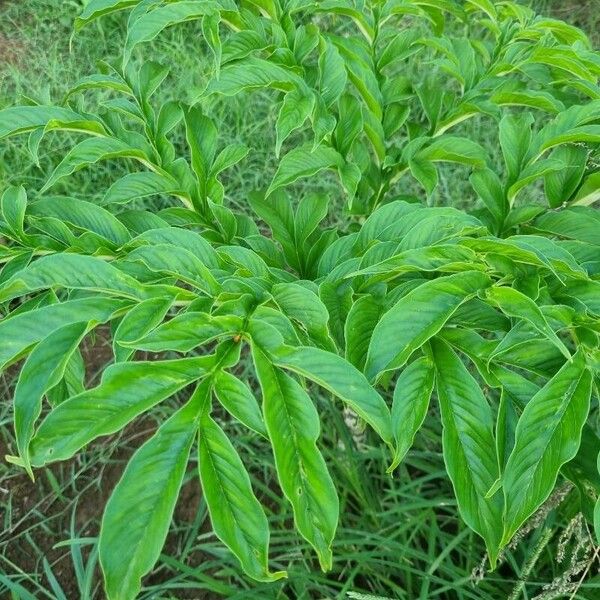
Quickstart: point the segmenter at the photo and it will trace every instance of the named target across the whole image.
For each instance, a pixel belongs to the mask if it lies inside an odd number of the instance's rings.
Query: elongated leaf
[[[214,391],[219,401],[225,408],[228,412],[242,423],[254,431],[267,438],[267,434],[262,415],[252,390],[242,381],[230,373],[221,370],[214,376]]]
[[[33,106],[19,106],[6,108],[0,111],[0,139],[9,136],[17,134],[24,133],[40,128],[45,127],[50,121],[55,120],[65,123],[81,121],[85,120],[85,117],[67,108],[52,106],[37,105]]]
[[[496,173],[490,169],[482,169],[474,172],[471,176],[469,180],[474,189],[492,215],[497,226],[500,226],[508,209],[506,196],[500,179]]]
[[[436,339],[432,342],[436,372],[436,387],[441,410],[443,428],[443,448],[446,467],[453,485],[461,515],[465,522],[485,540],[490,562],[494,565],[498,555],[502,533],[502,496],[496,493],[490,498],[485,497],[499,477],[494,437],[494,424],[491,409],[478,384],[455,353],[446,343]]]
[[[129,306],[131,302],[110,298],[86,298],[47,305],[0,320],[0,338],[2,342],[0,346],[0,369],[22,355],[26,350],[46,337],[55,330],[73,323],[93,321],[103,323],[111,319],[115,314]]]
[[[226,65],[221,71],[219,79],[212,80],[207,89],[207,93],[216,93],[228,96],[232,96],[240,92],[265,88],[273,88],[288,92],[297,87],[305,87],[302,79],[291,70],[270,61],[254,57],[250,57],[245,60]]]
[[[82,11],[75,21],[76,28],[79,29],[91,21],[109,13],[125,9],[140,3],[140,0],[90,0],[84,7]]]
[[[70,88],[65,96],[65,102],[71,95],[92,89],[102,89],[111,90],[125,94],[131,95],[132,91],[128,84],[121,78],[113,75],[95,74],[85,76],[78,80],[76,84]]]
[[[295,88],[285,95],[280,109],[276,125],[276,140],[275,153],[278,158],[283,143],[291,133],[302,126],[313,111],[315,102],[314,95],[299,88]]]
[[[166,244],[140,246],[129,253],[126,258],[127,261],[139,261],[152,271],[170,274],[187,283],[208,293],[218,293],[220,286],[211,272],[193,253],[185,249]]]
[[[106,291],[131,298],[143,298],[145,294],[144,287],[137,280],[104,261],[95,257],[65,253],[46,256],[39,259],[17,273],[0,287],[0,301],[5,301],[34,291],[61,286],[60,287]]]
[[[296,246],[302,250],[304,244],[308,243],[310,237],[315,231],[320,223],[326,218],[328,211],[329,198],[318,194],[307,194],[299,203],[296,212],[294,222],[294,233],[296,241]]]
[[[508,461],[503,478],[505,501],[504,528],[503,544],[508,543],[516,531],[550,494],[555,483],[560,467],[576,455],[580,441],[582,428],[589,412],[592,378],[586,367],[583,351],[579,351],[527,404],[517,424],[514,447]]]
[[[301,324],[315,341],[324,348],[330,350],[335,350],[335,345],[329,334],[328,327],[329,315],[325,306],[315,293],[296,283],[285,283],[275,285],[272,290],[274,299],[284,314]]]
[[[344,90],[347,80],[347,75],[344,61],[336,47],[328,40],[325,44],[325,50],[320,52],[319,63],[319,86],[322,99],[328,107],[335,102],[340,96]]]
[[[534,221],[534,227],[538,230],[565,238],[577,240],[600,246],[600,231],[598,227],[600,220],[597,211],[590,207],[582,206],[578,206],[559,211],[547,211]]]
[[[304,146],[293,149],[282,158],[273,180],[267,192],[267,196],[279,188],[291,184],[299,179],[312,176],[325,169],[341,167],[345,164],[343,158],[335,149],[325,145],[322,145],[313,150],[310,146]]]
[[[233,336],[241,332],[243,325],[242,319],[234,315],[213,316],[200,312],[189,312],[177,316],[163,324],[142,338],[131,342],[121,342],[125,346],[130,346],[138,349],[155,352],[170,351],[188,352],[198,346],[214,340],[219,337]]]
[[[55,169],[39,193],[43,193],[61,179],[85,167],[103,160],[109,160],[115,158],[129,158],[143,161],[147,159],[144,151],[138,148],[132,147],[128,144],[118,139],[109,137],[96,137],[83,140],[71,149]]]
[[[217,136],[217,129],[213,121],[204,114],[199,106],[195,106],[185,111],[186,137],[188,145],[190,149],[192,166],[195,173],[198,179],[202,196],[205,197],[207,192],[207,185],[209,172],[216,152]]]
[[[571,359],[571,355],[569,351],[548,323],[542,312],[535,302],[516,289],[505,287],[491,287],[486,290],[486,295],[487,299],[497,306],[508,316],[526,320],[556,346],[567,359]]]
[[[206,416],[201,421],[199,433],[199,454],[198,458],[199,472],[203,490],[213,527],[217,535],[230,549],[238,559],[246,574],[258,581],[274,581],[286,576],[285,572],[270,573],[268,567],[269,526],[263,509],[253,493],[249,476],[237,452],[221,428],[210,417]]]
[[[191,252],[207,266],[211,269],[219,267],[219,261],[217,253],[213,247],[204,239],[202,235],[196,232],[183,229],[179,227],[168,227],[170,228],[155,229],[145,232],[137,237],[134,241],[139,243],[143,243],[152,245],[165,244],[183,248]]]
[[[208,0],[185,0],[177,2],[171,2],[166,6],[161,6],[142,15],[129,25],[123,56],[124,63],[128,62],[136,45],[152,40],[164,29],[175,24],[197,19],[214,12],[218,8],[218,4]]]
[[[346,351],[345,355],[347,360],[360,370],[364,369],[368,349],[374,329],[382,315],[383,309],[380,302],[371,296],[364,296],[354,302],[346,320],[344,331],[344,336],[346,343]]]
[[[263,411],[266,425],[273,448],[279,481],[282,489],[292,506],[297,529],[316,551],[323,571],[330,570],[332,563],[331,545],[336,531],[339,512],[338,497],[324,460],[316,445],[320,427],[319,418],[313,403],[304,390],[296,381],[274,366],[260,348],[253,345],[253,356],[263,396]]]
[[[582,180],[586,167],[588,151],[584,148],[579,146],[560,146],[552,154],[552,158],[564,161],[565,167],[559,171],[551,173],[545,178],[545,190],[549,205],[553,208],[557,208],[570,199]]]
[[[210,176],[215,177],[224,171],[235,165],[248,155],[249,151],[248,147],[242,144],[233,143],[226,146],[216,157],[210,169]]]
[[[274,238],[280,243],[289,262],[295,267],[299,267],[296,245],[296,233],[295,216],[288,198],[285,194],[279,193],[266,198],[261,194],[252,194],[249,199],[252,209],[270,228]]]
[[[87,323],[69,324],[54,331],[39,344],[35,347],[22,368],[14,395],[14,424],[17,447],[25,468],[33,479],[29,459],[29,444],[33,435],[34,424],[41,412],[43,395],[58,383],[64,374],[68,362],[87,331]]]
[[[520,175],[527,154],[530,150],[532,136],[531,127],[533,120],[532,114],[527,112],[520,115],[508,115],[504,116],[500,123],[500,143],[505,162],[507,167],[509,184],[513,184]]]
[[[470,139],[453,136],[441,136],[434,141],[423,150],[419,152],[416,158],[423,160],[434,162],[452,162],[481,167],[485,166],[487,159],[486,153],[482,146]]]
[[[2,196],[0,200],[0,214],[10,229],[12,233],[19,237],[24,236],[24,221],[27,204],[27,196],[24,188],[14,186],[7,189]]]
[[[392,441],[390,413],[383,399],[371,386],[363,374],[337,354],[311,347],[292,347],[286,346],[276,351],[274,355],[275,364],[308,378],[337,396],[346,403],[362,418],[369,423],[382,439],[389,445]]]
[[[131,173],[116,181],[107,191],[102,201],[103,204],[126,204],[136,199],[161,194],[172,194],[176,192],[179,187],[175,181],[170,178],[160,174],[149,171],[147,172]]]
[[[35,466],[68,458],[96,437],[116,432],[141,413],[175,393],[190,383],[204,376],[214,363],[214,357],[208,356],[153,362],[131,362],[112,365],[105,370],[99,385],[61,403],[44,419],[31,443],[31,463]]]
[[[434,366],[431,360],[425,357],[420,357],[405,368],[399,377],[396,383],[392,408],[392,427],[395,443],[394,460],[387,471],[393,471],[400,463],[412,445],[415,435],[420,428],[426,416],[434,384]]]
[[[585,178],[575,197],[570,204],[573,205],[577,205],[588,206],[600,200],[600,172],[595,172]]]
[[[113,349],[116,361],[119,362],[128,359],[135,350],[132,348],[125,348],[120,344],[130,344],[144,337],[162,322],[172,303],[172,298],[151,298],[140,303],[133,307],[125,316],[120,323],[113,336]]]
[[[108,597],[115,600],[134,600],[141,589],[141,577],[151,570],[159,556],[166,538],[198,425],[201,406],[206,399],[196,393],[188,403],[167,420],[150,439],[141,446],[131,459],[107,504],[102,521],[99,544],[99,553]],[[124,548],[128,554],[125,561],[123,554]]]
[[[35,202],[30,205],[29,214],[41,217],[53,217],[81,229],[94,232],[118,246],[125,244],[129,241],[131,237],[125,226],[111,213],[93,203],[66,197],[50,197]]]
[[[468,271],[428,281],[402,297],[389,311],[385,313],[375,328],[369,348],[365,370],[368,380],[374,380],[384,371],[402,366],[414,351],[439,331],[460,305],[471,298],[480,290],[490,285],[490,280],[485,274],[475,271]]]

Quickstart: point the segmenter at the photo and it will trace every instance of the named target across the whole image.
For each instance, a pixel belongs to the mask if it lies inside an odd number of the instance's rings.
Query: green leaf
[[[397,379],[395,388],[391,414],[392,418],[392,429],[394,436],[395,448],[393,461],[387,472],[393,471],[400,463],[412,445],[416,434],[425,420],[434,384],[434,376],[435,372],[433,363],[430,358],[420,357],[405,368]]]
[[[14,186],[8,188],[1,197],[0,202],[0,214],[8,226],[11,232],[19,238],[24,236],[24,221],[27,204],[27,196],[25,190],[22,186],[18,187]]]
[[[523,168],[525,159],[530,150],[532,139],[531,127],[533,122],[533,116],[527,112],[520,115],[508,115],[504,116],[500,123],[500,143],[507,169],[509,185],[515,182],[519,176]]]
[[[296,527],[300,533],[311,545],[317,553],[321,567],[325,571],[331,569],[332,563],[331,545],[336,531],[339,513],[339,503],[336,491],[323,458],[316,444],[320,431],[319,417],[312,401],[305,391],[296,381],[273,365],[266,355],[257,345],[253,344],[253,357],[263,397],[263,414],[273,449],[279,482],[283,492],[292,505]]]
[[[346,156],[350,150],[353,144],[363,129],[363,120],[362,107],[359,100],[351,94],[345,93],[338,99],[338,120],[334,134],[336,147],[342,155]]]
[[[585,80],[595,84],[597,81],[597,76],[591,72],[579,58],[577,52],[571,48],[561,47],[560,48],[546,47],[540,45],[535,48],[527,60],[528,63],[536,63],[546,65],[564,71],[569,75]]]
[[[123,55],[123,64],[129,62],[134,48],[139,44],[153,40],[162,30],[173,25],[202,18],[204,15],[213,13],[219,8],[218,4],[209,0],[185,0],[177,2],[171,2],[165,6],[160,6],[143,14],[129,25]]]
[[[516,425],[518,421],[518,415],[515,409],[513,400],[509,391],[503,386],[499,403],[495,431],[498,463],[501,476],[505,469],[508,458],[514,446],[514,441]]]
[[[73,323],[55,330],[37,345],[27,359],[20,373],[13,398],[15,436],[20,457],[23,461],[23,465],[33,479],[29,458],[29,444],[33,435],[35,422],[41,413],[43,396],[62,379],[68,362],[86,333],[88,328],[88,323]]]
[[[548,158],[531,163],[524,168],[518,175],[515,182],[508,188],[508,197],[510,206],[512,207],[516,197],[520,191],[528,185],[537,180],[548,176],[553,173],[560,172],[564,167],[564,163],[558,159]]]
[[[325,40],[324,43],[325,48],[321,50],[319,58],[319,87],[322,99],[327,106],[331,106],[340,96],[344,90],[347,80],[347,75],[344,61],[336,47],[329,41]]]
[[[293,267],[299,269],[300,265],[296,247],[296,235],[295,216],[289,199],[285,194],[281,193],[272,195],[267,199],[261,194],[250,194],[249,201],[252,209],[270,228],[274,238],[281,245],[287,260]]]
[[[231,337],[240,333],[243,327],[243,321],[240,317],[233,315],[212,316],[202,312],[188,312],[177,316],[161,325],[142,338],[128,343],[122,342],[123,346],[130,346],[142,350],[154,352],[173,351],[188,352],[199,346],[221,337]]]
[[[550,326],[540,309],[533,300],[521,292],[512,288],[494,286],[486,290],[486,299],[502,310],[503,313],[512,318],[524,319],[556,346],[567,359],[571,359],[571,354],[565,345]]]
[[[492,95],[490,99],[494,103],[500,106],[521,106],[545,111],[553,114],[557,114],[564,110],[564,104],[551,94],[543,91],[529,90],[502,90],[502,89]]]
[[[254,57],[250,57],[241,61],[226,65],[221,71],[219,79],[213,79],[207,87],[206,93],[215,93],[227,96],[232,96],[242,91],[249,91],[264,88],[272,88],[287,92],[297,87],[305,88],[305,84],[300,77],[291,70],[270,61]]]
[[[78,30],[88,23],[104,15],[131,7],[140,3],[140,0],[90,0],[85,5],[79,16],[75,19],[75,26]]]
[[[326,145],[322,145],[313,150],[310,146],[306,145],[294,149],[287,153],[281,160],[273,180],[267,191],[267,196],[271,194],[280,187],[286,186],[296,181],[301,178],[310,177],[326,169],[341,167],[345,164],[342,156],[334,149]]]
[[[544,213],[534,221],[533,226],[538,230],[564,238],[577,240],[600,246],[600,228],[599,230],[600,218],[596,210],[590,207],[584,206],[577,206],[558,211],[548,211]]]
[[[459,358],[445,342],[435,339],[432,344],[436,373],[436,388],[441,410],[443,429],[443,451],[447,470],[453,485],[461,516],[468,526],[481,536],[485,541],[491,564],[494,566],[498,555],[502,533],[502,499],[500,494],[495,494],[490,498],[485,497],[499,477],[494,436],[494,423],[491,409],[478,384]]]
[[[99,323],[103,323],[113,318],[115,314],[129,306],[129,302],[112,298],[94,297],[57,303],[43,306],[0,320],[0,338],[2,342],[0,346],[0,369],[5,368],[7,364],[18,358],[32,346],[40,341],[56,330],[70,324],[93,321]]]
[[[417,160],[436,162],[440,161],[445,162],[451,162],[480,167],[484,167],[487,161],[487,155],[484,149],[477,143],[467,138],[445,135],[437,138],[424,149],[419,152],[416,156]]]
[[[92,89],[102,89],[116,91],[124,94],[131,95],[132,91],[128,84],[121,78],[113,75],[96,74],[92,74],[79,79],[75,85],[69,89],[65,96],[65,101],[69,99],[71,95]]]
[[[281,105],[276,124],[276,141],[275,152],[277,157],[279,157],[282,144],[292,132],[301,127],[314,110],[315,100],[314,95],[300,88],[295,88],[286,94]]]
[[[222,46],[219,28],[221,17],[218,12],[214,13],[211,12],[205,15],[202,19],[202,31],[204,38],[212,53],[213,54],[215,75],[218,80],[220,74],[220,70],[222,50]]]
[[[368,379],[372,381],[376,379],[385,371],[401,367],[408,359],[412,353],[440,330],[459,306],[471,298],[480,290],[490,285],[490,280],[487,275],[476,271],[467,271],[427,281],[401,298],[393,307],[384,314],[374,330],[368,352],[365,370]]]
[[[145,153],[138,148],[132,147],[128,144],[118,139],[109,137],[96,137],[86,139],[79,143],[69,151],[52,173],[39,193],[44,193],[61,179],[85,167],[103,160],[108,160],[116,158],[129,158],[143,161],[147,160]]]
[[[228,412],[247,427],[266,438],[267,434],[261,412],[254,395],[249,386],[232,374],[220,369],[214,377],[214,391],[219,401]]]
[[[233,143],[226,146],[216,157],[210,169],[210,176],[215,177],[223,171],[228,169],[235,165],[247,156],[249,152],[249,148],[242,144]]]
[[[362,371],[365,365],[368,349],[374,329],[381,317],[383,310],[381,303],[371,296],[365,295],[354,302],[345,323],[344,334],[346,345],[345,358],[357,368]]]
[[[191,153],[191,157],[192,167],[198,179],[202,196],[205,198],[207,191],[208,176],[216,153],[217,135],[217,130],[213,121],[204,115],[200,107],[197,106],[185,111],[186,137]]]
[[[474,171],[469,180],[473,188],[493,217],[498,229],[502,224],[504,218],[508,211],[508,204],[501,180],[495,172],[488,168]]]
[[[297,373],[313,381],[338,397],[347,404],[363,419],[372,426],[377,433],[386,443],[391,444],[392,438],[391,430],[390,413],[383,399],[371,386],[363,374],[345,360],[336,354],[312,347],[293,347],[285,346],[277,350],[274,354],[274,361],[276,365]]]
[[[600,200],[600,172],[595,172],[585,178],[574,199],[571,201],[570,205],[577,205],[588,206]]]
[[[157,244],[141,246],[129,252],[126,258],[127,261],[139,261],[152,271],[160,273],[168,273],[208,294],[220,292],[220,286],[206,265],[190,251],[185,249],[166,244]]]
[[[134,241],[137,242],[151,245],[164,244],[182,248],[187,250],[193,254],[204,264],[211,269],[215,269],[220,267],[219,259],[216,251],[206,239],[198,232],[186,230],[181,227],[170,227],[147,231],[137,237]]]
[[[228,547],[238,559],[245,573],[257,581],[274,581],[287,576],[286,571],[270,573],[268,567],[269,525],[263,509],[253,493],[250,478],[237,452],[221,428],[210,417],[206,416],[201,421],[199,433],[199,448],[198,463],[203,492],[215,533]]]
[[[585,148],[578,146],[570,146],[560,146],[553,151],[551,157],[564,163],[564,167],[560,170],[549,173],[545,178],[545,190],[548,201],[551,208],[557,208],[566,202],[570,199],[581,182],[586,168],[588,152]]]
[[[164,422],[154,435],[139,448],[129,462],[106,506],[101,526],[99,545],[100,561],[104,575],[106,593],[111,600],[135,600],[141,588],[141,578],[150,571],[158,559],[166,538],[189,458],[191,447],[198,427],[201,405],[206,400],[196,393],[189,402]],[[123,553],[125,548],[127,555],[125,561]]]
[[[117,432],[137,416],[194,381],[204,376],[214,365],[214,356],[205,356],[153,362],[130,362],[111,365],[104,372],[100,384],[59,404],[42,422],[31,443],[31,463],[36,466],[69,458],[88,443],[97,437]]]
[[[82,255],[62,253],[42,257],[18,272],[0,287],[0,301],[5,301],[32,292],[44,289],[59,287],[74,289],[86,289],[112,293],[134,299],[139,299],[145,296],[144,286],[134,278],[124,273],[112,265],[98,258]]]
[[[295,283],[282,283],[273,286],[272,291],[274,300],[284,314],[290,318],[300,323],[312,339],[325,349],[335,350],[335,345],[329,333],[328,327],[329,315],[325,306],[316,294],[302,285]]]
[[[24,133],[40,128],[44,127],[50,122],[54,120],[66,123],[84,121],[85,117],[67,108],[52,106],[37,105],[33,106],[19,106],[6,108],[0,111],[0,139],[13,135]]]
[[[503,544],[507,544],[519,528],[547,498],[553,489],[560,467],[576,455],[580,442],[582,428],[589,412],[592,378],[586,367],[583,351],[580,350],[527,404],[517,424],[514,447],[509,457],[503,478],[505,501],[504,528]]]
[[[126,204],[134,200],[154,195],[171,195],[178,191],[179,187],[176,181],[167,176],[150,171],[146,172],[132,173],[125,176],[113,183],[104,196],[102,200],[102,204]]]
[[[31,203],[28,213],[34,216],[43,217],[53,217],[85,231],[90,231],[104,238],[116,246],[121,246],[127,243],[131,237],[126,227],[110,212],[94,203],[67,197],[49,197]]]
[[[600,498],[598,498],[595,505],[593,518],[594,522],[594,528],[596,539],[600,544]],[[597,460],[597,469],[600,474],[600,453]]]
[[[134,349],[130,347],[123,347],[122,343],[131,345],[145,336],[162,322],[172,304],[172,298],[161,298],[159,297],[146,300],[134,306],[125,316],[118,325],[113,337],[113,352],[117,363],[128,359],[133,354]]]
[[[359,275],[375,275],[377,280],[389,280],[409,272],[430,272],[437,271],[448,272],[471,271],[478,265],[485,267],[475,252],[456,244],[450,244],[425,245],[412,249],[406,250],[371,265],[362,267],[366,263],[371,262],[371,258],[376,261],[378,257],[375,255],[377,248],[382,248],[382,245],[372,247],[373,256],[365,254],[361,263],[362,268],[350,275],[353,277]],[[400,247],[404,245],[422,225],[425,233],[429,235],[436,232],[432,227],[431,219],[423,219],[419,225],[410,231],[409,236],[405,237]],[[426,243],[429,240],[418,240]]]
[[[329,198],[319,194],[315,193],[305,195],[298,204],[294,220],[294,235],[297,248],[302,249],[304,244],[308,243],[311,235],[317,228],[320,223],[326,218],[328,211]]]

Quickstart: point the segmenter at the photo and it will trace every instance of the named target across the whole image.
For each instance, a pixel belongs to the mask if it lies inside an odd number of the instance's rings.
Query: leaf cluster
[[[62,158],[40,191],[30,194],[17,185],[6,190],[0,199],[0,337],[0,368],[22,363],[14,395],[14,422],[18,455],[8,458],[33,476],[33,469],[74,456],[92,440],[116,432],[159,403],[183,390],[186,400],[135,453],[106,506],[98,549],[109,598],[134,598],[161,552],[192,449],[198,452],[199,478],[215,532],[252,579],[274,582],[286,573],[269,567],[269,524],[243,460],[228,435],[223,413],[270,442],[280,487],[293,510],[295,530],[313,547],[323,571],[330,569],[340,506],[321,448],[317,394],[332,395],[367,423],[373,437],[390,450],[389,473],[403,460],[434,402],[442,419],[444,459],[463,521],[484,539],[492,566],[517,531],[550,495],[559,477],[568,477],[579,491],[581,510],[592,523],[600,476],[594,460],[599,451],[597,374],[600,367],[600,215],[592,206],[599,196],[595,157],[600,139],[600,62],[582,32],[559,21],[540,18],[516,3],[485,0],[292,1],[90,0],[76,25],[122,9],[131,9],[122,65],[101,64],[100,72],[78,81],[60,105],[23,105],[0,110],[0,138],[27,133],[33,161],[45,136],[54,131],[75,132],[79,140]],[[219,143],[219,125],[206,111],[210,97],[234,95],[264,88],[272,89],[278,103],[275,156],[285,149],[271,183],[246,199],[253,213],[234,209],[227,200],[226,171],[247,157],[246,145]],[[163,64],[133,60],[141,44],[153,40],[165,27],[197,20],[214,59],[214,73],[202,96],[191,106],[174,99],[157,107],[154,99],[170,70]],[[400,178],[411,175],[431,198],[442,162],[466,165],[481,206],[469,213],[453,207],[425,206],[419,197],[393,195]],[[62,179],[105,160],[125,160],[131,171],[113,183],[100,202],[52,193]],[[288,186],[328,169],[337,172],[351,218],[339,227],[328,226],[329,199],[321,194],[296,194]],[[98,330],[109,331],[113,357],[96,386],[89,388],[81,346]],[[499,134],[500,169],[478,142],[452,132],[461,122],[484,117]],[[545,203],[516,203],[518,194],[543,179]],[[98,90],[111,96],[94,110],[86,110],[83,96]],[[407,76],[419,64],[427,64],[432,77]],[[241,374],[249,358],[257,387]],[[160,211],[147,208],[151,196],[166,200]],[[302,132],[304,143],[288,146]]]

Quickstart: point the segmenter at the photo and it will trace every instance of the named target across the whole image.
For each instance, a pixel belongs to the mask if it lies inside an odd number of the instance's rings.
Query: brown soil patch
[[[70,538],[71,518],[76,537],[97,537],[104,508],[126,465],[135,451],[156,431],[157,421],[146,414],[130,424],[118,435],[101,438],[71,460],[52,464],[36,472],[36,481],[32,482],[22,470],[12,465],[0,465],[0,517],[8,527],[0,533],[0,554],[24,573],[37,574],[39,583],[50,589],[49,583],[43,573],[43,557],[47,559],[56,578],[68,599],[81,597],[69,546],[55,548],[56,544]],[[202,495],[195,467],[191,466],[190,479],[182,488],[175,511],[173,527],[164,548],[165,554],[177,557],[182,543],[182,535],[193,523],[201,507]],[[86,387],[97,385],[103,368],[113,359],[109,328],[103,325],[84,341],[81,349],[86,367]],[[8,424],[0,429],[0,461],[8,454],[17,454]],[[204,591],[190,589],[177,591],[177,599],[215,600],[220,597]],[[170,579],[176,574],[165,567],[147,577],[147,584],[157,585]],[[100,568],[96,566],[94,577],[94,598],[103,599]],[[207,557],[196,551],[187,559],[190,567],[201,564]],[[9,382],[15,382],[20,365],[13,365],[6,374]],[[15,576],[15,570],[2,560],[0,572]],[[92,545],[81,545],[84,564],[88,561]],[[145,354],[136,358],[146,360],[161,359],[165,356]],[[35,594],[39,590],[22,579],[19,583]],[[202,524],[200,532],[205,533],[212,529],[207,518]],[[13,390],[6,389],[5,393],[10,396]]]

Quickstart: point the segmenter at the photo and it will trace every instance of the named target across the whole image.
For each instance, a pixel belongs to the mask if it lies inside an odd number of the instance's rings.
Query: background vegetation
[[[171,532],[159,564],[146,581],[142,598],[451,598],[487,599],[508,598],[583,598],[591,600],[600,596],[599,549],[568,500],[575,492],[566,486],[553,495],[504,556],[497,572],[485,572],[483,543],[460,522],[442,458],[439,419],[430,418],[394,479],[385,474],[386,463],[379,448],[371,447],[350,419],[343,421],[322,397],[323,446],[341,497],[342,520],[336,541],[334,570],[325,576],[305,560],[304,544],[298,537],[292,545],[282,526],[292,518],[281,498],[267,455],[269,448],[241,430],[232,436],[253,462],[249,466],[269,501],[272,526],[274,552],[290,563],[290,580],[264,587],[241,576],[237,564],[210,530],[206,507],[198,490],[193,467],[179,500]],[[132,452],[152,433],[169,409],[163,405],[116,437],[101,440],[74,460],[41,470],[34,486],[22,472],[0,462],[0,597],[10,593],[15,598],[101,598],[96,542],[102,508]],[[59,99],[71,83],[92,71],[97,60],[116,56],[123,41],[124,15],[107,18],[72,37],[72,20],[86,0],[0,0],[0,109],[28,96],[42,100]],[[254,94],[251,106],[229,100],[226,109],[216,101],[212,111],[220,114],[225,125],[219,131],[223,144],[242,140],[253,147],[242,171],[233,169],[226,184],[230,201],[244,207],[247,192],[269,180],[275,169],[271,154],[276,116],[274,105]],[[205,55],[196,24],[171,29],[154,43],[153,55],[176,68],[160,93],[185,100],[201,89],[210,58]],[[0,147],[0,189],[17,182],[38,190],[68,142],[62,137],[44,141],[38,166],[33,166],[21,141],[3,143]],[[600,40],[600,14],[596,0],[534,0],[533,7],[586,29],[598,47]],[[70,177],[60,192],[94,200],[118,176],[113,165]],[[14,383],[8,372],[0,383],[0,455],[14,452],[8,400]],[[87,350],[90,382],[111,354],[101,334]],[[442,204],[445,197],[461,197],[461,179],[448,170],[435,199]],[[486,137],[473,119],[462,133],[479,140]],[[336,447],[327,442],[328,431],[344,432],[346,443]]]

